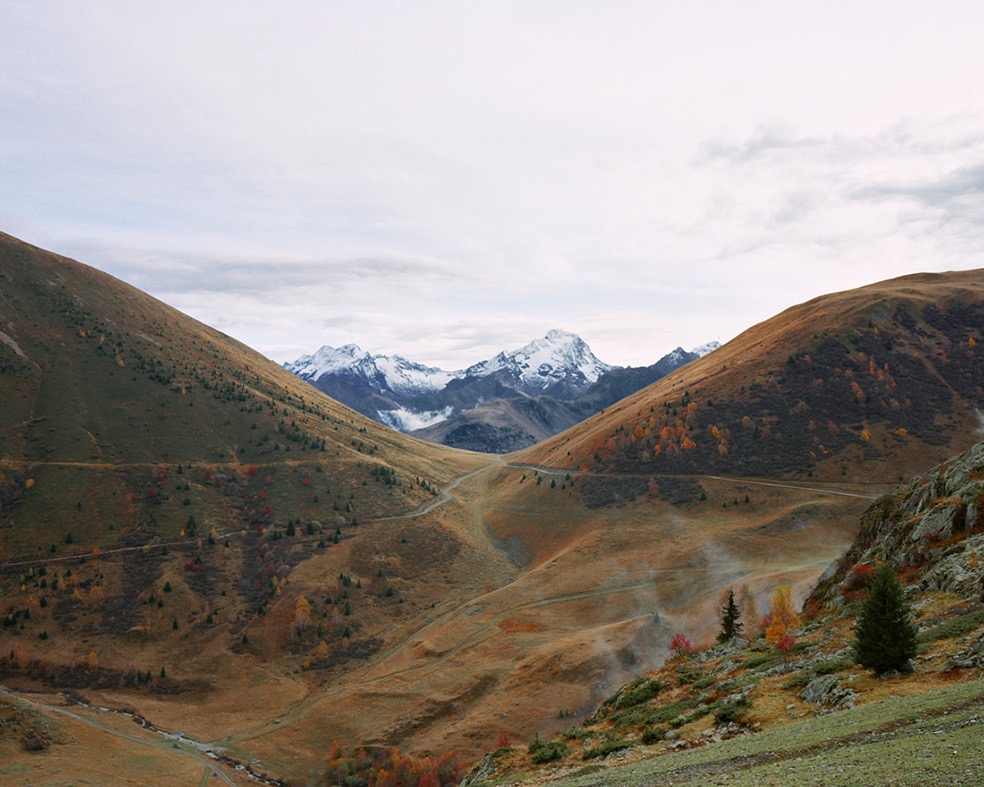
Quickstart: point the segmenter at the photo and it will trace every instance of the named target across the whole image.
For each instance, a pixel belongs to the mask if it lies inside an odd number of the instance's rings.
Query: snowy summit
[[[548,332],[545,336],[509,353],[501,352],[492,358],[469,367],[464,374],[471,377],[483,377],[502,371],[515,382],[519,388],[529,393],[539,393],[554,384],[565,382],[575,387],[585,387],[596,381],[601,375],[614,367],[599,360],[584,341],[576,334],[556,329]]]
[[[585,388],[614,367],[599,360],[584,341],[575,334],[560,330],[551,330],[542,338],[510,352],[501,352],[492,358],[475,364],[463,370],[447,371],[414,363],[398,355],[372,355],[353,344],[337,348],[325,345],[313,354],[302,356],[293,362],[284,364],[285,368],[303,379],[314,382],[326,375],[361,378],[379,393],[387,392],[409,396],[441,391],[453,380],[467,378],[482,378],[494,375],[522,391],[535,395],[554,385],[563,384],[576,389]]]

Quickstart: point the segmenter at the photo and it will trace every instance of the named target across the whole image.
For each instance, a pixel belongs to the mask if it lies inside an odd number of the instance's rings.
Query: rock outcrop
[[[984,441],[962,454],[942,464],[875,502],[863,515],[859,534],[852,548],[824,573],[813,596],[817,601],[836,602],[837,597],[851,590],[851,577],[862,567],[888,561],[905,575],[909,574],[919,590],[952,593],[968,600],[984,598],[984,574],[980,567],[984,561]]]

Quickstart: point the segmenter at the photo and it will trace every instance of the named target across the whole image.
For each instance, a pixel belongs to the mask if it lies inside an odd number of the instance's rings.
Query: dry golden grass
[[[0,732],[0,780],[9,785],[81,784],[158,785],[218,784],[223,781],[216,773],[222,772],[229,784],[246,784],[246,778],[225,766],[185,749],[179,750],[159,735],[146,731],[126,717],[57,705],[80,719],[45,706],[58,698],[40,698],[29,701],[19,700],[15,705],[0,698],[0,714],[10,717],[26,712],[36,720],[36,725],[52,731],[52,742],[45,750],[32,752],[25,750],[20,729],[14,729],[8,723]]]

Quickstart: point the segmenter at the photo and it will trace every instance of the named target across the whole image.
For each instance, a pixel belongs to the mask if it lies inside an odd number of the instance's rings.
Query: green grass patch
[[[630,742],[623,739],[608,740],[596,747],[586,749],[582,754],[582,759],[586,760],[604,757],[614,752],[626,749],[631,746]]]
[[[974,631],[984,624],[984,608],[950,618],[935,626],[929,628],[918,634],[919,643],[926,643],[943,639],[949,639],[964,635]]]
[[[813,676],[819,676],[831,674],[856,667],[856,663],[852,659],[844,658],[821,660],[809,670]]]
[[[729,700],[721,702],[714,710],[714,719],[717,724],[725,724],[738,721],[742,719],[752,707],[752,701],[746,697],[741,697],[734,700]]]
[[[649,717],[650,710],[649,706],[642,706],[627,710],[626,712],[620,712],[610,715],[609,720],[616,728],[628,728],[640,726],[645,724]]]
[[[555,761],[564,757],[567,753],[567,745],[562,741],[536,741],[529,744],[528,751],[534,764],[543,764]]]
[[[791,676],[782,686],[787,690],[796,690],[804,688],[816,677],[831,674],[856,667],[856,663],[850,659],[844,658],[821,660],[809,669],[800,671]]]
[[[642,736],[642,742],[647,745],[650,745],[664,740],[670,731],[669,727],[663,726],[654,726],[645,729]]]
[[[659,694],[666,687],[665,683],[656,679],[641,676],[628,683],[621,691],[605,700],[593,718],[599,720],[616,711],[623,711],[637,706],[649,701]]]
[[[643,682],[633,689],[623,692],[620,699],[616,705],[620,708],[629,708],[651,700],[661,692],[667,685],[657,679],[650,679]]]
[[[650,709],[645,718],[645,722],[646,726],[666,724],[679,717],[687,711],[694,707],[696,701],[692,699],[684,699],[661,706]]]
[[[951,729],[944,736],[934,732],[941,724],[978,718],[984,695],[984,680],[978,680],[912,696],[893,698],[841,712],[808,719],[728,741],[607,769],[603,782],[595,775],[586,778],[572,776],[553,782],[560,787],[584,787],[601,784],[640,787],[670,782],[713,783],[719,766],[733,763],[736,769],[728,775],[728,784],[750,785],[804,783],[841,784],[961,784],[984,783],[984,762],[979,755],[980,723]],[[865,745],[837,744],[838,739],[891,728],[901,723],[906,734]],[[742,764],[767,753],[771,762],[750,768]],[[951,744],[949,754],[942,743]]]
[[[751,656],[744,661],[741,665],[741,669],[754,670],[758,670],[768,668],[779,662],[782,658],[782,654],[777,651],[768,651],[770,652],[759,653]]]
[[[811,671],[801,671],[792,676],[781,685],[784,690],[799,690],[804,688],[812,681],[814,676]]]
[[[681,666],[676,671],[678,686],[690,685],[694,684],[701,679],[702,673],[699,668],[690,666]]]
[[[669,722],[671,728],[678,729],[691,723],[705,716],[716,707],[712,705],[698,708],[691,713],[678,716]]]

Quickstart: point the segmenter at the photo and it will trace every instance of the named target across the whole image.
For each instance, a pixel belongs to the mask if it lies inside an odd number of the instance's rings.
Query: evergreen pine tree
[[[908,661],[917,654],[916,628],[912,620],[911,607],[904,598],[903,591],[890,565],[884,564],[879,568],[857,620],[855,627],[854,657],[857,663],[869,668],[879,675],[889,671],[905,669]]]
[[[733,589],[729,589],[728,601],[721,610],[722,616],[722,628],[716,640],[720,643],[727,642],[741,634],[743,630],[743,624],[740,622],[741,612],[735,601]]]

